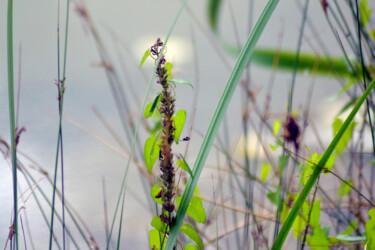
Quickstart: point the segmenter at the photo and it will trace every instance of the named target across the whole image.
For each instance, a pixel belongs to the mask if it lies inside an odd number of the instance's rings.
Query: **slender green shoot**
[[[11,147],[12,159],[12,164],[13,186],[13,197],[14,205],[13,212],[14,210],[13,219],[13,225],[14,231],[14,241],[15,249],[18,249],[18,219],[17,215],[18,211],[17,200],[17,166],[16,143],[15,111],[14,96],[14,85],[13,52],[13,0],[8,0],[7,19],[7,53],[8,75],[8,96],[9,104],[10,126]]]

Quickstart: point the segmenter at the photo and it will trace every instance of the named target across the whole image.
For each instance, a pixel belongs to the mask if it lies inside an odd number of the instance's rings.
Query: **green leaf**
[[[184,248],[184,250],[199,250],[199,248],[195,245],[186,245]]]
[[[320,56],[310,53],[304,52],[300,52],[299,57],[299,62],[297,66],[297,72],[302,73],[312,73],[330,77],[341,76],[349,79],[352,78],[353,74],[345,58],[335,57]],[[251,62],[263,66],[270,68],[274,67],[275,59],[279,63],[276,65],[278,70],[282,70],[292,72],[296,56],[296,51],[292,51],[284,50],[280,51],[275,49],[256,48],[251,58]],[[232,46],[227,44],[224,48],[233,56],[237,56],[239,51],[237,46]],[[351,61],[354,68],[360,72],[358,61]]]
[[[144,117],[147,118],[151,117],[152,116],[154,111],[161,99],[161,94],[158,94],[155,98],[153,102],[148,104],[145,109],[144,113]]]
[[[148,171],[151,173],[156,160],[158,159],[160,150],[159,144],[158,144],[155,136],[152,136],[148,138],[145,143],[144,152],[145,161]]]
[[[181,79],[172,79],[168,81],[172,82],[182,84],[189,86],[193,89],[194,89],[193,85],[189,82],[185,80]]]
[[[362,0],[360,1],[359,12],[360,20],[363,27],[366,27],[370,19],[371,13],[372,12],[371,8],[368,7],[368,1],[366,0]]]
[[[165,69],[167,69],[167,79],[170,79],[172,75],[172,72],[173,64],[169,62],[168,61],[165,65]]]
[[[312,236],[308,235],[307,236],[307,244],[314,250],[316,249],[317,250],[329,249],[330,243],[324,232],[321,228],[320,223],[318,227],[314,229],[313,234]]]
[[[345,231],[340,233],[342,235],[350,235],[355,229],[358,225],[358,221],[355,220],[351,222]]]
[[[159,231],[155,229],[151,229],[149,233],[149,245],[151,249],[160,249],[161,247],[161,240],[163,240],[164,235],[159,233]],[[165,249],[165,241],[167,240],[164,240],[164,245],[162,249]]]
[[[177,145],[179,143],[179,139],[183,128],[186,120],[186,112],[185,110],[182,110],[178,111],[174,118],[175,131],[174,132],[174,139]]]
[[[266,195],[269,200],[274,204],[278,207],[281,201],[281,191],[280,187],[278,187],[276,192],[268,192]]]
[[[310,225],[314,228],[319,227],[320,211],[321,211],[320,206],[320,200],[316,200],[313,204],[311,209],[310,222],[309,220]],[[306,218],[308,218],[308,214],[309,213],[305,214]]]
[[[340,186],[338,191],[338,195],[340,198],[350,193],[351,189],[351,187],[344,182],[342,182]],[[353,182],[350,180],[346,180],[349,184],[353,186]]]
[[[217,33],[218,29],[218,19],[220,11],[221,5],[222,0],[208,0],[208,4],[207,7],[208,13],[207,11],[210,27],[214,33]]]
[[[293,224],[292,229],[293,227],[293,234],[296,240],[300,235],[301,235],[305,228],[307,223],[307,216],[305,216],[305,215],[309,209],[309,207],[307,203],[305,202],[303,205],[303,212],[301,216],[301,214],[297,215],[297,217]]]
[[[180,231],[187,235],[187,236],[195,242],[196,242],[199,247],[202,248],[203,246],[203,242],[200,236],[193,227],[188,224],[184,224],[181,228]]]
[[[159,185],[155,184],[151,189],[150,194],[154,201],[160,204],[163,204],[164,203],[161,198],[156,198],[157,195],[160,194],[160,193],[162,189]]]
[[[347,102],[342,109],[338,112],[336,116],[338,116],[336,117],[340,116],[350,108],[354,106],[358,100],[358,98],[352,98],[349,102],[348,100],[348,104]]]
[[[261,168],[261,172],[260,177],[262,183],[266,183],[265,182],[269,173],[271,169],[271,166],[268,164],[263,163]]]
[[[144,63],[149,56],[151,52],[150,49],[147,49],[144,54],[141,60],[140,64],[139,69],[141,69]]]
[[[192,198],[187,209],[187,214],[195,220],[196,222],[201,223],[205,223],[206,221],[206,214],[202,204],[202,200],[196,197],[192,197]],[[180,206],[181,198],[183,197],[177,197],[176,202],[177,206]]]
[[[366,237],[358,236],[353,236],[341,234],[338,234],[336,237],[336,239],[343,241],[352,242],[362,241],[366,240]],[[368,249],[370,249],[369,247]]]
[[[366,227],[367,245],[367,249],[371,250],[375,249],[375,209],[370,209],[368,213],[368,214],[370,217],[370,219],[366,222],[365,229]]]
[[[274,136],[278,136],[277,135],[281,127],[281,122],[279,120],[275,120],[273,126],[273,132]]]
[[[336,151],[338,155],[339,156],[345,149],[352,137],[354,128],[354,127],[358,124],[354,121],[349,124],[349,125],[339,142],[336,146]],[[341,128],[343,124],[343,121],[339,118],[337,117],[333,123],[332,125],[333,127],[333,131],[334,137],[337,133]]]
[[[176,164],[181,168],[189,173],[190,176],[192,176],[192,172],[190,168],[182,155],[181,153],[180,156],[183,159],[178,160]]]
[[[165,233],[167,226],[166,224],[162,222],[159,216],[156,216],[152,219],[151,224],[152,226],[160,232],[163,233]]]

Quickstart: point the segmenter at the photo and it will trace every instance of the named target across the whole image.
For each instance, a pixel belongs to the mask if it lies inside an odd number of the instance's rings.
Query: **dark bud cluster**
[[[298,153],[299,145],[300,128],[299,126],[295,119],[291,114],[290,116],[288,116],[286,120],[283,124],[284,132],[283,137],[287,143],[293,143],[296,151]]]

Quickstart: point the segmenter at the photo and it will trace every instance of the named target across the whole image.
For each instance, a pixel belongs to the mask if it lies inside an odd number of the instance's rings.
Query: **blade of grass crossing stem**
[[[198,155],[193,170],[193,176],[189,178],[188,182],[179,207],[176,216],[175,224],[172,228],[166,245],[166,250],[172,250],[175,243],[187,209],[205,162],[221,122],[225,114],[228,105],[235,90],[241,76],[251,56],[251,54],[260,36],[279,1],[280,0],[269,0],[262,13],[243,48],[231,74],[229,78],[225,89],[214,114]]]
[[[13,0],[8,0],[7,19],[7,53],[8,75],[8,97],[9,103],[10,125],[11,151],[12,153],[12,164],[13,186],[14,213],[13,217],[14,229],[15,249],[18,249],[18,231],[17,214],[18,210],[17,201],[17,162],[15,134],[15,117],[14,94],[14,82],[13,59]]]
[[[122,181],[120,192],[118,197],[114,215],[113,217],[106,247],[107,250],[109,245],[113,231],[114,224],[116,219],[119,206],[122,195],[122,192],[124,192],[126,187],[126,183],[127,175],[131,160],[134,151],[135,141],[136,141],[142,117],[143,116],[139,116],[136,128],[132,142],[130,152],[125,171]],[[187,0],[184,0],[181,4],[175,17],[169,29],[159,56],[156,62],[152,75],[148,84],[143,102],[141,112],[142,114],[144,111],[146,106],[147,100],[154,78],[157,66],[159,63],[164,50],[171,34],[186,4]],[[119,230],[119,234],[121,234],[121,225],[122,221],[120,221]]]
[[[347,118],[339,131],[334,138],[331,143],[328,147],[318,164],[318,166],[322,167],[316,167],[313,173],[309,179],[291,210],[274,243],[272,247],[273,250],[277,249],[281,249],[282,246],[293,224],[296,217],[307,197],[309,193],[323,169],[326,163],[333,152],[336,146],[354,118],[363,103],[367,98],[371,91],[375,86],[375,80],[373,80],[370,85],[363,94]]]
[[[53,187],[52,208],[51,217],[51,223],[49,244],[49,248],[52,249],[52,240],[54,219],[55,205],[56,182],[57,178],[57,171],[59,155],[59,152],[61,152],[61,159],[60,157],[61,165],[62,187],[62,209],[63,223],[62,221],[63,227],[63,246],[65,250],[65,213],[64,196],[63,163],[63,154],[62,131],[62,123],[63,105],[63,101],[65,85],[66,70],[67,52],[68,33],[69,21],[69,14],[70,0],[67,0],[66,16],[65,25],[65,38],[64,47],[63,70],[62,79],[60,79],[60,58],[59,37],[60,33],[59,29],[59,19],[58,22],[58,32],[57,36],[58,43],[57,47],[58,53],[58,81],[59,113],[59,125],[56,151],[55,162],[54,178]]]

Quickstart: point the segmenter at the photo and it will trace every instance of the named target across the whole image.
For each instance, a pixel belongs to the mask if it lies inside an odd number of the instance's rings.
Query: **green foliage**
[[[364,26],[362,27],[366,27],[370,19],[372,10],[368,6],[368,1],[366,0],[361,0],[360,2],[359,9],[359,13],[361,24]]]
[[[375,209],[370,209],[368,213],[368,214],[370,217],[371,218],[367,221],[365,226],[366,230],[367,249],[370,250],[374,250],[375,248]]]
[[[151,224],[152,226],[159,231],[159,232],[164,233],[166,232],[167,226],[166,224],[162,222],[159,216],[156,216],[152,219]]]
[[[149,243],[150,249],[161,249],[161,246],[163,241],[163,234],[159,234],[161,233],[157,230],[155,229],[151,229],[149,233]],[[163,244],[163,248],[162,249],[165,249],[165,244]]]
[[[262,183],[266,183],[265,182],[271,169],[271,166],[269,164],[263,163],[261,169],[260,178]]]
[[[150,49],[147,49],[144,54],[141,60],[140,64],[139,69],[141,69],[143,65],[146,60],[150,55],[151,52]]]
[[[218,31],[218,19],[220,11],[221,5],[222,0],[208,0],[208,5],[207,7],[208,13],[207,17],[208,16],[210,27],[214,33],[217,33]]]
[[[172,82],[186,85],[192,88],[193,89],[194,89],[193,85],[189,82],[185,80],[181,79],[172,79],[168,81]]]
[[[189,173],[190,176],[192,176],[192,172],[190,168],[182,155],[181,153],[180,156],[183,159],[178,160],[176,164],[181,168]]]
[[[167,69],[167,79],[170,79],[172,75],[172,72],[173,64],[169,62],[168,61],[165,65],[165,69]]]
[[[186,112],[185,110],[181,110],[177,112],[177,113],[174,117],[174,122],[175,128],[174,135],[174,139],[177,145],[179,143],[179,139],[183,128],[186,120]]]
[[[202,200],[196,197],[192,197],[192,198],[187,209],[187,214],[197,222],[200,223],[205,223],[206,221],[206,214],[202,204]],[[179,207],[181,202],[182,197],[177,197],[176,202],[176,203]]]
[[[354,121],[349,124],[349,125],[338,144],[336,146],[336,151],[338,156],[342,155],[341,154],[345,149],[352,137],[354,128],[354,127],[358,124]],[[342,126],[343,125],[343,121],[339,118],[337,117],[333,123],[332,125],[333,127],[333,132],[334,136],[336,135]]]
[[[300,193],[298,198],[281,229],[273,244],[272,249],[280,249],[282,246],[295,220],[307,197],[319,176],[322,170],[321,168],[315,168],[314,172]],[[369,94],[375,86],[375,81],[374,79],[362,95],[357,103],[332,141],[325,152],[318,165],[323,166],[325,165],[335,149],[337,145],[350,125],[354,118],[357,113]]]
[[[183,224],[183,225],[180,230],[181,232],[185,234],[196,243],[201,248],[203,248],[203,242],[200,236],[193,227],[188,224]]]
[[[279,120],[275,120],[273,126],[273,132],[274,136],[278,136],[277,135],[281,127],[281,122]]]
[[[318,225],[313,231],[313,236],[307,235],[306,240],[307,238],[307,244],[314,250],[322,250],[329,249],[330,242],[327,237],[325,233],[321,228],[321,226],[319,223]]]
[[[148,171],[151,173],[156,160],[158,159],[160,150],[159,144],[158,142],[158,138],[153,135],[146,140],[144,148],[144,153],[145,161]]]
[[[195,245],[186,245],[184,249],[185,250],[199,250],[199,248]]]
[[[151,189],[150,194],[154,201],[158,203],[159,204],[163,204],[163,202],[161,198],[156,198],[156,196],[160,193],[162,189],[159,185],[155,184]]]
[[[148,104],[145,109],[144,113],[144,117],[147,118],[148,118],[152,116],[155,109],[159,103],[161,99],[161,94],[160,94],[156,96],[153,102]]]
[[[338,191],[338,195],[340,198],[350,193],[351,189],[351,187],[344,182],[342,182],[340,186]],[[353,185],[353,182],[351,180],[347,180],[347,182],[351,185]]]

